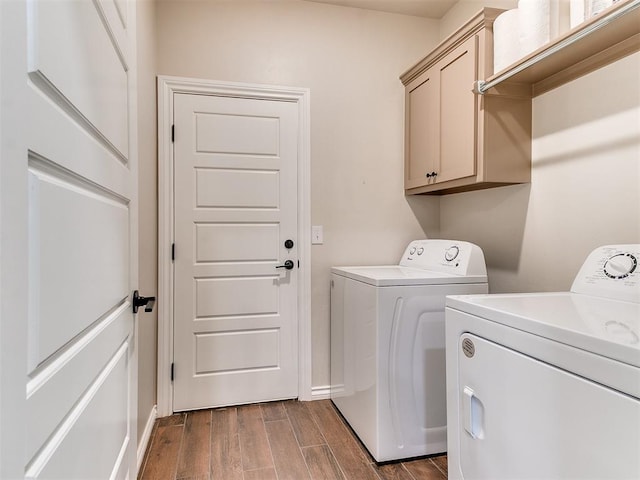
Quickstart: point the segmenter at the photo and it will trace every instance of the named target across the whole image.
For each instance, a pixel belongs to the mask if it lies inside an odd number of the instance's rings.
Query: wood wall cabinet
[[[494,20],[503,10],[485,8],[460,29],[445,40],[432,52],[400,77],[405,87],[405,190],[407,194],[435,193],[444,194],[530,181],[531,147],[531,90],[512,84],[506,84],[482,96],[474,94],[472,90],[475,81],[492,75],[493,54],[492,25]]]

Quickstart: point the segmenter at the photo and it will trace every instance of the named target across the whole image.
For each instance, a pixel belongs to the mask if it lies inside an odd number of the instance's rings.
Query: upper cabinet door
[[[410,84],[406,89],[405,170],[405,189],[422,186],[429,183],[433,173],[438,167],[440,151],[439,139],[439,115],[440,109],[439,86],[440,78],[437,70],[433,68],[423,73]]]
[[[477,37],[474,35],[444,58],[436,67],[439,76],[440,92],[439,139],[440,146],[439,165],[435,171],[437,175],[434,181],[441,182],[471,176],[476,173],[476,153],[475,142],[477,130],[476,126],[477,98],[470,87],[477,78]]]

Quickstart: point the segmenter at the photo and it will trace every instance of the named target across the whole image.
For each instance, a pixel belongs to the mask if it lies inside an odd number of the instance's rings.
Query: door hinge
[[[174,261],[175,259],[175,243],[172,243],[171,250],[171,260]]]
[[[172,144],[175,140],[175,125],[172,125],[171,128],[171,138]]]
[[[170,378],[173,383],[174,379],[174,363],[171,364],[171,369]]]

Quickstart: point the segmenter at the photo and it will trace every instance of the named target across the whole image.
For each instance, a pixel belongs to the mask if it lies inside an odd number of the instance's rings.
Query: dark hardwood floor
[[[287,401],[190,412],[157,419],[138,478],[144,480],[182,479],[199,480],[334,480],[447,480],[447,456],[423,458],[400,462],[377,465],[344,422],[329,400],[310,402]]]

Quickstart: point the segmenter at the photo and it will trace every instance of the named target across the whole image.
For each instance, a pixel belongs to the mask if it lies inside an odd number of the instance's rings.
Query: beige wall
[[[157,296],[157,191],[156,122],[156,96],[155,77],[156,73],[155,52],[155,4],[149,0],[139,0],[137,16],[138,52],[138,101],[139,167],[139,288],[142,296]],[[138,444],[156,401],[156,381],[157,315],[155,309],[153,313],[139,313],[138,319]]]
[[[449,35],[454,32],[462,25],[484,7],[488,7],[499,8],[507,10],[517,7],[517,0],[459,0],[447,13],[441,20],[439,28],[440,39],[444,39]]]
[[[439,199],[434,197],[404,198],[403,191],[403,88],[398,76],[437,44],[438,22],[421,18],[291,0],[268,2],[242,1],[192,2],[162,0],[157,3],[158,27],[158,74],[242,82],[307,87],[311,89],[311,224],[324,226],[324,245],[312,246],[312,302],[313,386],[329,384],[329,267],[338,264],[395,263],[410,239],[437,236]]]
[[[531,184],[446,196],[441,199],[441,235],[462,238],[478,243],[484,250],[489,270],[490,292],[518,292],[567,290],[587,254],[597,246],[612,243],[640,243],[640,54],[635,54],[602,69],[536,98],[533,105],[533,163]]]

